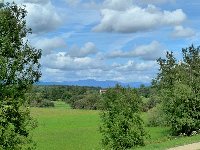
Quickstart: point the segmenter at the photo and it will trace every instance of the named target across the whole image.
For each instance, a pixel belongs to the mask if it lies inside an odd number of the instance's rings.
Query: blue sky
[[[198,46],[200,42],[200,20],[199,16],[200,0],[194,0],[190,1],[186,0],[15,0],[16,3],[25,5],[28,12],[27,21],[27,25],[32,28],[33,32],[28,38],[30,42],[34,47],[42,49],[43,54],[41,59],[42,73],[41,81],[70,81],[87,79],[104,80],[113,80],[125,82],[150,82],[156,76],[159,67],[156,62],[156,58],[163,57],[166,51],[172,51],[179,60],[181,57],[181,49],[193,45]],[[11,0],[5,0],[5,2],[11,2]]]

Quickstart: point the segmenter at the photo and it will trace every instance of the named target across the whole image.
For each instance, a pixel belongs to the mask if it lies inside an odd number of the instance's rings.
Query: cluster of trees
[[[157,59],[160,66],[160,71],[157,77],[153,83],[154,87],[157,89],[158,93],[157,93],[160,98],[160,103],[159,110],[165,119],[163,120],[171,127],[171,131],[173,135],[178,135],[183,134],[190,135],[194,132],[198,131],[200,128],[200,47],[194,47],[193,45],[187,48],[182,49],[182,56],[183,56],[182,60],[178,62],[174,56],[172,52],[171,53],[167,52],[166,59]]]
[[[157,125],[157,123],[170,126],[173,135],[190,135],[199,130],[200,126],[200,47],[195,48],[193,45],[182,50],[183,58],[181,62],[178,62],[172,53],[167,52],[165,59],[158,59],[160,69],[157,78],[152,82],[154,87],[148,87],[142,86],[138,89],[124,88],[118,85],[114,88],[108,89],[106,93],[100,96],[99,91],[100,88],[88,87],[66,86],[34,86],[30,92],[29,90],[33,83],[37,82],[41,74],[39,60],[41,56],[41,51],[32,47],[24,40],[31,30],[26,28],[26,10],[14,4],[4,5],[0,10],[0,149],[12,150],[19,149],[34,149],[34,144],[30,137],[30,132],[36,125],[34,121],[31,117],[28,108],[28,104],[41,107],[53,106],[52,101],[62,100],[70,104],[72,108],[87,109],[101,109],[101,124],[100,131],[103,135],[102,142],[105,148],[112,149],[128,149],[138,145],[144,145],[144,140],[146,136],[142,119],[140,117],[140,111],[147,111],[155,116],[152,119],[152,124]]]
[[[35,85],[31,88],[33,89],[27,93],[26,96],[27,97],[30,104],[34,107],[54,107],[54,105],[53,101],[63,101],[69,104],[70,104],[71,108],[76,109],[91,109],[95,110],[97,109],[101,109],[101,96],[99,92],[101,88],[99,87],[92,87],[72,86],[68,86],[48,85],[49,86],[43,85],[45,86],[39,85]],[[136,89],[138,93],[142,100],[142,111],[146,112],[147,111],[152,108],[158,103],[158,99],[156,97],[155,91],[156,90],[151,87],[147,87],[143,85],[141,85],[141,87],[137,89]]]
[[[129,88],[123,88],[119,86],[109,90],[103,95],[101,121],[100,132],[103,134],[102,143],[105,148],[112,149],[128,149],[139,145],[143,145],[146,134],[144,130],[142,121],[139,114],[142,110],[147,111],[150,116],[149,124],[155,126],[166,125],[170,127],[172,135],[191,135],[199,133],[200,127],[200,47],[194,47],[193,45],[182,50],[183,59],[181,61],[177,61],[172,52],[167,52],[165,60],[161,58],[157,60],[160,66],[159,73],[152,83],[153,87],[146,87],[142,86],[136,91]]]
[[[96,87],[91,87],[71,86],[40,86],[34,85],[36,86],[33,86],[31,91],[29,91],[26,95],[29,100],[29,104],[30,102],[31,106],[42,107],[52,107],[54,106],[53,101],[63,101],[69,104],[70,104],[71,107],[75,109],[92,109],[94,110],[98,108],[99,106],[100,97],[99,92],[100,88]]]

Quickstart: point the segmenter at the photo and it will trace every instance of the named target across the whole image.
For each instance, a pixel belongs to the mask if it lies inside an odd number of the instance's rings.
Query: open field
[[[98,127],[99,121],[98,111],[80,110],[76,110],[70,109],[70,107],[61,102],[57,102],[54,108],[31,108],[31,112],[34,117],[38,119],[38,128],[34,130],[34,139],[37,143],[38,150],[93,150],[97,150],[101,149],[100,145],[100,141],[101,137],[98,131]],[[137,150],[145,150],[164,149],[172,147],[179,145],[183,145],[189,143],[196,142],[200,141],[200,135],[195,136],[191,137],[177,138],[170,138],[168,135],[168,128],[154,127],[146,127],[147,131],[148,131],[151,138],[147,139],[146,142],[147,145],[145,147],[137,148]],[[143,115],[145,121],[147,116]]]
[[[79,149],[83,150],[94,149],[99,149],[99,142],[100,136],[98,133],[98,128],[97,126],[99,122],[98,113],[97,111],[76,110],[60,107],[56,108],[32,108],[31,112],[35,118],[38,118],[39,126],[35,131],[34,133],[34,137],[37,143],[38,149],[41,150],[74,150]]]

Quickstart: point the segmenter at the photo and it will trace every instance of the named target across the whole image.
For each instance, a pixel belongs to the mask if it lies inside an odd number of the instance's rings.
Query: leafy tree
[[[41,56],[41,51],[34,48],[30,46],[26,40],[26,36],[32,31],[26,27],[26,23],[25,19],[26,15],[26,11],[23,7],[19,7],[13,3],[11,4],[7,4],[0,9],[0,149],[12,150],[25,149],[29,149],[33,148],[33,144],[30,135],[30,130],[35,127],[35,123],[31,117],[29,111],[25,105],[26,103],[24,95],[32,84],[37,81],[41,75],[39,68],[40,68],[39,59]]]
[[[151,87],[150,86],[146,86],[143,84],[142,83],[138,89],[137,89],[140,96],[142,96],[146,98],[149,98],[151,93]]]
[[[88,92],[84,94],[82,98],[80,96],[78,100],[77,98],[75,102],[74,100],[73,106],[72,104],[73,108],[78,109],[85,109],[94,110],[98,109],[99,106],[98,105],[100,100],[100,96],[99,93],[95,92]]]
[[[141,100],[137,93],[135,89],[127,88],[123,88],[117,85],[115,88],[109,89],[107,91],[103,96],[103,100],[102,101],[103,105],[103,109],[101,115],[101,121],[100,132],[101,132],[103,136],[102,141],[103,146],[108,149],[128,149],[138,145],[144,145],[144,139],[146,135],[145,130],[144,132],[143,122],[139,114],[141,106]]]
[[[192,44],[192,46],[182,50],[183,57],[183,61],[178,63],[174,57],[172,53],[167,53],[166,59],[159,59],[158,61],[160,65],[160,72],[155,83],[157,84],[158,90],[162,99],[162,109],[166,115],[166,119],[171,126],[171,130],[173,135],[178,135],[182,133],[189,135],[194,131],[200,130],[200,97],[199,93],[200,89],[200,47],[195,48]]]

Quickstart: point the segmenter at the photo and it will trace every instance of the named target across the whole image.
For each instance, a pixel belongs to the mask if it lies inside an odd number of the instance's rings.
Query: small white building
[[[106,93],[107,89],[100,89],[100,94],[102,94]]]

